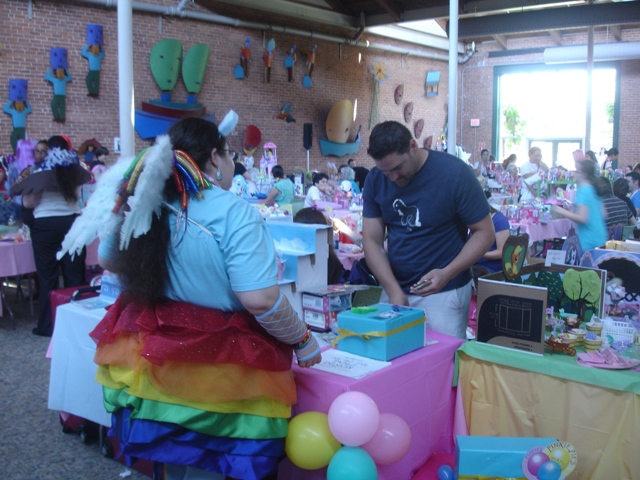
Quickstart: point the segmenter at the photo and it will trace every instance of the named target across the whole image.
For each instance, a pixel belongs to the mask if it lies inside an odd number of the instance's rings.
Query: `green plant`
[[[614,117],[614,103],[610,103],[605,106],[606,115],[607,117],[608,123],[613,123]]]
[[[526,125],[526,121],[522,120],[518,111],[514,106],[507,106],[504,110],[503,114],[504,116],[504,125],[506,130],[510,136],[510,138],[506,139],[506,143],[507,147],[512,147],[520,144],[524,132],[524,128]]]

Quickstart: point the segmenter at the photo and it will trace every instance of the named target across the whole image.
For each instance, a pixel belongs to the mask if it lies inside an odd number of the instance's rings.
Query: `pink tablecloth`
[[[21,275],[29,273],[36,272],[31,241],[18,243],[11,241],[0,241],[0,279],[11,276]],[[0,301],[0,316],[3,316],[3,310],[2,301]]]
[[[530,242],[541,241],[547,239],[559,238],[567,236],[572,225],[572,222],[566,219],[557,219],[545,224],[523,224],[513,223],[509,226],[513,229],[520,228],[521,233],[525,233],[529,234]]]
[[[462,340],[434,332],[428,332],[428,337],[439,342],[393,360],[392,366],[357,380],[311,369],[294,368],[299,402],[293,414],[309,411],[327,412],[333,400],[340,394],[347,391],[360,391],[370,396],[376,403],[381,413],[393,413],[402,417],[410,426],[412,433],[412,443],[408,454],[400,461],[391,465],[379,466],[379,472],[387,480],[408,480],[426,461],[434,451],[453,451],[453,410],[455,397],[452,388],[455,350],[462,344]],[[284,460],[279,470],[278,480],[293,479],[318,480],[326,478],[326,468],[313,471],[304,471],[292,465],[288,460]]]
[[[30,241],[20,243],[9,241],[0,241],[0,279],[7,277],[31,273],[36,271],[32,245]],[[98,250],[99,240],[97,239],[87,246],[86,260],[85,262],[87,266],[92,265],[98,265]],[[3,308],[1,300],[0,303],[0,317],[3,313]]]
[[[336,251],[336,255],[346,270],[351,270],[352,267],[355,260],[360,259],[365,257],[363,252],[358,253],[346,252]]]

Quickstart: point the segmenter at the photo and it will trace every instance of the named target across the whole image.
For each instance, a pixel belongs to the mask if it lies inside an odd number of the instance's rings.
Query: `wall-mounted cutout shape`
[[[425,88],[426,92],[426,97],[432,97],[438,95],[438,90],[440,78],[440,72],[428,72],[426,78]]]

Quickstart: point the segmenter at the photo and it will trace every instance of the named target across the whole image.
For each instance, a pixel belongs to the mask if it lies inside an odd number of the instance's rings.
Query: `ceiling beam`
[[[355,14],[351,10],[347,8],[342,0],[324,0],[327,5],[335,12],[341,13],[349,15]]]
[[[507,40],[506,36],[502,35],[494,35],[493,38],[503,50],[507,50]]]
[[[391,38],[402,41],[436,49],[448,51],[450,42],[448,38],[443,36],[439,36],[410,29],[399,26],[391,25],[387,26],[367,27],[366,32],[370,34]],[[461,54],[465,53],[464,45],[459,42],[457,51]]]
[[[460,39],[507,34],[530,32],[604,25],[617,25],[633,23],[640,23],[640,2],[634,1],[558,8],[512,13],[508,15],[502,14],[460,19],[458,25],[458,35]]]
[[[399,22],[401,18],[401,11],[393,1],[394,0],[376,0],[378,4],[384,8],[385,10],[395,22]]]
[[[558,30],[549,30],[549,35],[553,41],[556,45],[561,46],[562,44],[562,33]]]
[[[271,0],[267,1],[261,0],[198,0],[195,2],[211,11],[215,11],[215,5],[221,3],[253,10],[282,15],[301,20],[305,20],[344,28],[359,29],[360,21],[359,17],[338,13],[325,9],[299,4],[295,4],[286,0]]]
[[[618,42],[622,41],[622,33],[621,26],[619,25],[612,25],[608,27],[610,31],[614,37]]]

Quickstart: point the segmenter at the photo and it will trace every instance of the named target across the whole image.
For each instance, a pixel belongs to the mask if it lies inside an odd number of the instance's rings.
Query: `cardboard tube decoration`
[[[25,138],[26,122],[26,117],[32,110],[30,105],[27,100],[28,86],[28,80],[24,79],[9,79],[9,98],[4,107],[3,111],[12,117],[12,121],[13,129],[10,136],[10,142],[13,148],[16,153],[18,141]]]
[[[68,70],[68,53],[66,48],[51,48],[50,53],[50,67],[44,78],[53,84],[54,95],[51,103],[51,107],[55,122],[64,122],[66,118],[66,84],[73,79]]]
[[[264,76],[263,83],[270,83],[270,79],[271,69],[273,59],[275,51],[275,40],[272,38],[268,43],[263,55],[264,69]]]
[[[87,59],[89,64],[89,71],[85,79],[86,84],[88,91],[88,96],[93,97],[99,97],[100,75],[101,63],[105,55],[103,48],[103,26],[94,24],[86,24],[86,44],[81,51],[81,55]]]

